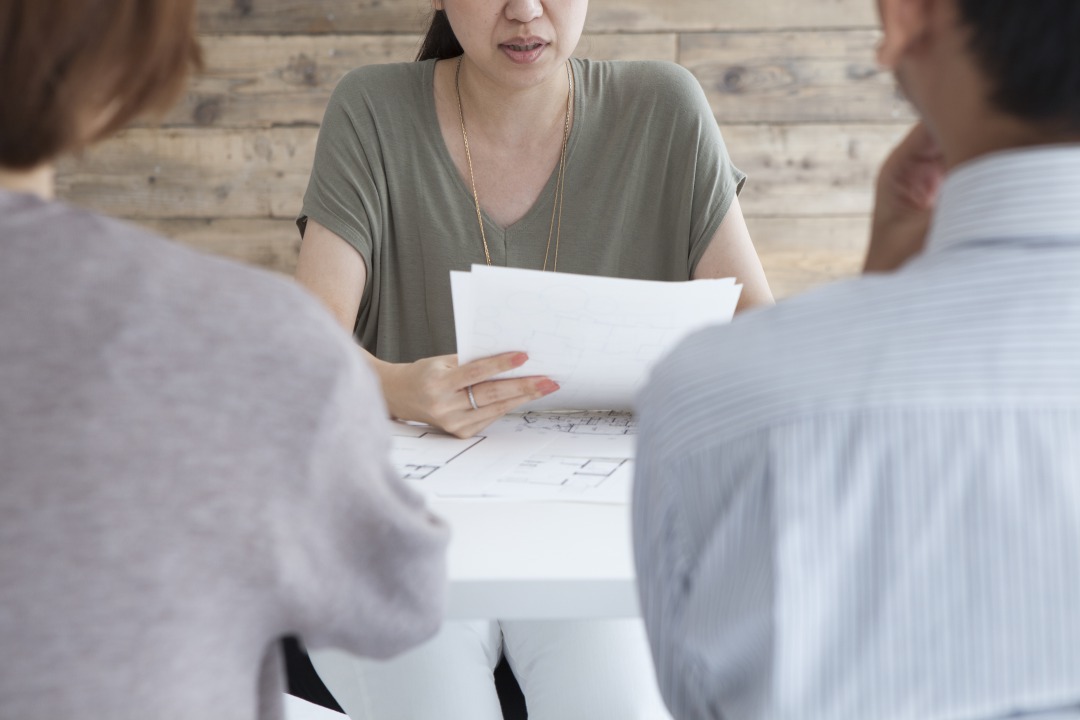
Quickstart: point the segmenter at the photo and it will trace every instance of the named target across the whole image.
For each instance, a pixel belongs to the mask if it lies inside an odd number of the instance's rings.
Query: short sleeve
[[[681,94],[679,106],[683,109],[687,142],[691,144],[686,151],[695,157],[693,182],[689,272],[691,276],[737,196],[741,192],[747,176],[734,165],[707,98],[699,82],[687,69],[679,68],[680,81],[673,84],[673,89]]]
[[[379,237],[383,220],[379,178],[384,175],[380,158],[374,120],[369,112],[362,77],[354,72],[344,78],[335,90],[328,105],[319,134],[312,171],[297,224],[302,236],[309,219],[314,220],[349,243],[363,257],[370,277],[375,243]],[[370,292],[370,282],[364,295]]]

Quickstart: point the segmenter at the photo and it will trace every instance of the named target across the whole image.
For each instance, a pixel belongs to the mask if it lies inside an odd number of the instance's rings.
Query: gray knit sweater
[[[175,246],[133,227],[29,196],[0,192],[0,718],[155,718],[272,718],[281,716],[282,677],[276,639],[298,633],[310,647],[335,646],[378,658],[399,652],[434,634],[444,597],[446,529],[396,477],[388,464],[389,429],[375,380],[350,341],[315,301],[287,280]]]

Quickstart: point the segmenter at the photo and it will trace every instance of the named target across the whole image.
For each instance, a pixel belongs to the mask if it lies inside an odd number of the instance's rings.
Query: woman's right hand
[[[522,366],[528,359],[524,353],[509,353],[479,360],[460,366],[456,355],[429,358],[409,364],[394,364],[379,360],[360,346],[359,351],[377,371],[390,414],[398,419],[425,422],[460,437],[470,437],[507,413],[559,389],[557,384],[545,377],[498,380],[490,379],[500,374]],[[296,279],[323,301],[346,332],[353,333],[367,278],[367,266],[359,253],[343,239],[314,220],[308,220],[296,273]],[[468,393],[470,386],[478,409],[473,409]]]
[[[524,353],[507,353],[459,365],[456,354],[424,359],[408,364],[376,363],[390,413],[394,418],[428,423],[460,438],[472,437],[496,420],[527,403],[555,392],[560,387],[547,377],[533,377],[493,380],[495,376],[524,365],[528,358]],[[469,388],[478,409],[474,409],[469,397]]]

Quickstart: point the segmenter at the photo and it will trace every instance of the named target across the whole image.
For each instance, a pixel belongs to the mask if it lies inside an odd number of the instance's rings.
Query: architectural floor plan
[[[485,437],[476,437],[464,440],[436,431],[426,426],[399,424],[395,429],[393,440],[392,453],[394,464],[406,480],[425,480],[485,440]]]
[[[474,438],[461,440],[424,426],[400,423],[395,425],[392,456],[397,469],[422,492],[443,497],[480,497],[610,503],[628,503],[633,471],[635,421],[629,413],[603,412],[565,412],[561,413],[530,413],[505,417]]]
[[[521,416],[525,428],[577,434],[606,435],[635,435],[638,427],[631,413],[624,412],[608,411],[606,412],[573,412],[527,413]]]

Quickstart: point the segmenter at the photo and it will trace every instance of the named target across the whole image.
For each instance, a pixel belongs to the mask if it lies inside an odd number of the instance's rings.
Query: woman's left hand
[[[522,366],[528,360],[524,353],[507,353],[459,365],[457,355],[427,358],[408,364],[376,363],[391,414],[399,419],[425,422],[461,438],[471,437],[498,419],[528,403],[559,390],[558,384],[546,377],[495,379],[500,374]]]

